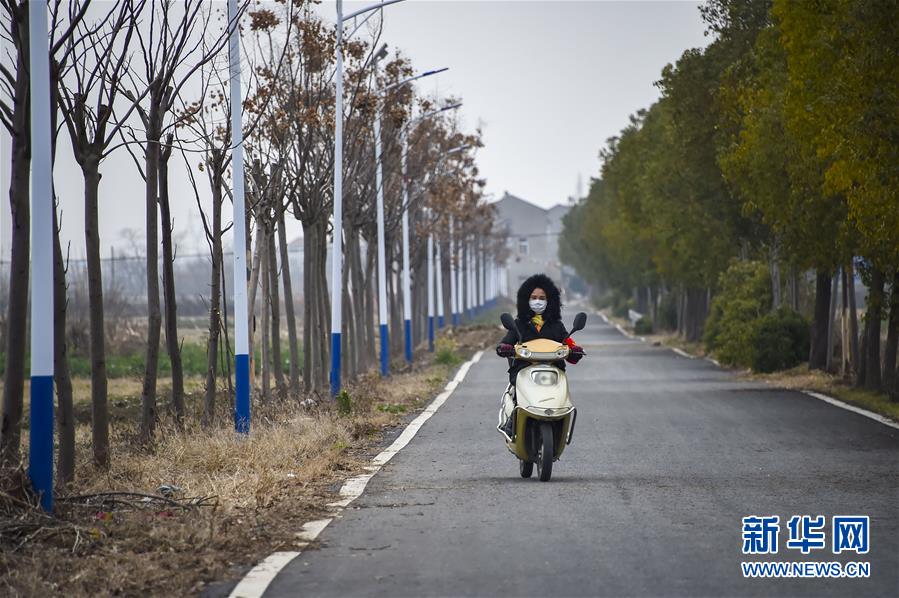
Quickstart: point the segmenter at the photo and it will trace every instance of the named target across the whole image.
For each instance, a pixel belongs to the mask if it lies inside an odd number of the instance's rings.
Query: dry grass
[[[293,401],[255,407],[252,435],[238,438],[224,414],[219,427],[205,431],[194,425],[180,432],[168,420],[161,423],[155,444],[149,450],[136,442],[133,422],[123,421],[113,424],[111,468],[104,471],[90,464],[90,430],[85,424],[77,428],[78,468],[74,485],[58,497],[55,517],[49,518],[24,503],[34,500],[22,491],[23,471],[6,472],[0,492],[0,594],[14,596],[57,595],[180,595],[198,593],[207,583],[236,574],[273,551],[294,549],[301,524],[324,514],[326,503],[334,501],[342,481],[360,470],[378,450],[383,431],[398,424],[431,399],[451,372],[451,367],[434,363],[428,354],[421,354],[414,370],[396,374],[385,382],[370,374],[348,389],[352,400],[352,412],[342,416],[329,402],[307,411]],[[487,326],[469,329],[452,337],[457,351],[464,356],[496,339],[496,328]],[[169,500],[137,496],[110,496],[110,492],[138,492],[154,496],[162,484],[178,487]]]

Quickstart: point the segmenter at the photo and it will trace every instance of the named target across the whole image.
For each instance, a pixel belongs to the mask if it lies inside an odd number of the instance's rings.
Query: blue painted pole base
[[[428,320],[428,348],[429,352],[433,352],[435,348],[434,345],[434,317],[429,315]]]
[[[412,334],[411,321],[408,319],[404,319],[404,336],[405,358],[408,363],[411,364],[413,360],[412,341]]]
[[[331,355],[330,386],[330,392],[332,396],[336,396],[340,392],[341,384],[341,332],[332,332]]]
[[[438,317],[438,329],[443,329],[445,324],[444,317],[445,316],[441,315],[439,316]]]
[[[458,327],[460,324],[460,315],[457,311],[452,314],[452,323],[454,327]]]
[[[54,436],[54,385],[53,376],[31,376],[31,385],[29,465],[29,477],[35,491],[39,497],[41,507],[47,512],[53,512],[53,458]]]
[[[380,355],[381,375],[385,377],[389,375],[389,343],[388,328],[387,324],[380,324]]]
[[[249,355],[245,354],[235,354],[235,410],[234,415],[236,432],[242,434],[248,434],[250,430],[250,374]]]

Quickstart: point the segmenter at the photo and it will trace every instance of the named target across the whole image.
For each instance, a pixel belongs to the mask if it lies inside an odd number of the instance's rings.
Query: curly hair
[[[517,318],[522,321],[528,321],[535,315],[529,306],[530,295],[535,288],[540,288],[545,291],[547,298],[547,306],[543,314],[544,320],[548,322],[561,320],[561,302],[559,289],[547,275],[541,273],[532,275],[523,282],[517,293]]]

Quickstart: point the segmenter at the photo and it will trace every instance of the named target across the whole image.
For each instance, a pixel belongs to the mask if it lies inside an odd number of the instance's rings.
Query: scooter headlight
[[[546,386],[555,386],[558,382],[558,373],[554,371],[546,370],[531,371],[531,378],[537,385]]]
[[[532,355],[531,351],[525,347],[520,347],[518,350],[519,357],[527,359],[528,358]]]

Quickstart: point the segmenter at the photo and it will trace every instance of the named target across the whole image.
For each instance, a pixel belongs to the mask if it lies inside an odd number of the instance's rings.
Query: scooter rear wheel
[[[538,452],[536,462],[537,470],[540,481],[549,481],[551,477],[554,458],[554,450],[553,427],[550,422],[541,422],[540,427],[540,437],[537,444]]]
[[[519,466],[520,474],[522,478],[530,478],[533,472],[534,464],[533,462],[519,459]]]

